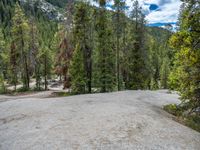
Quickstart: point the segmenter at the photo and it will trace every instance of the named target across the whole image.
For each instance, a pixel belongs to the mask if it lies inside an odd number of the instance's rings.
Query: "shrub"
[[[176,116],[181,116],[182,114],[182,109],[178,106],[175,104],[168,104],[170,105],[165,105],[164,108],[164,110]]]
[[[17,89],[17,92],[26,92],[30,90],[31,89],[24,87],[20,87],[22,88]]]
[[[200,116],[196,115],[191,115],[193,116],[187,116],[189,117],[185,118],[185,124],[195,130],[199,131],[200,133]]]
[[[172,114],[178,117],[179,122],[182,123],[187,126],[195,130],[200,132],[200,116],[197,114],[190,114],[190,111],[188,111],[190,107],[191,104],[189,103],[183,103],[180,105],[172,104],[166,105],[164,106],[164,110],[171,114]]]

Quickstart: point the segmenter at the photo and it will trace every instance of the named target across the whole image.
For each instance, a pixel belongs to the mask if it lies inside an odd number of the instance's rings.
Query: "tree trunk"
[[[89,75],[88,88],[88,92],[91,93],[92,91],[92,84],[91,86],[92,82],[92,66],[90,62],[90,70]]]
[[[26,85],[29,90],[30,85],[30,81],[29,72],[27,61],[27,58],[25,56],[25,65],[26,73],[26,77],[27,85]]]
[[[23,77],[24,79],[25,84],[24,82],[26,88],[29,89],[29,73],[27,61],[27,57],[25,52],[24,49],[25,45],[23,35],[23,31],[21,28],[21,52],[22,56],[21,54],[23,62],[24,64],[23,63],[24,67],[24,71],[23,69],[24,73],[23,71],[24,75]]]
[[[47,83],[48,85],[47,80],[47,58],[45,53],[45,68],[44,72],[45,78],[45,90],[48,90],[48,86]]]
[[[120,20],[119,15],[120,11],[119,13],[120,9],[119,11],[119,5],[117,8],[117,25],[118,23],[117,27],[118,25],[117,30],[117,56],[116,60],[117,64],[117,83],[118,91],[120,91],[120,74],[119,59],[119,37],[120,39],[119,35],[120,37],[119,33],[120,35],[119,30],[119,23],[120,25],[119,21],[120,22],[119,18]]]
[[[17,88],[17,74],[15,70],[14,77],[14,85],[15,89],[14,89],[16,92]]]

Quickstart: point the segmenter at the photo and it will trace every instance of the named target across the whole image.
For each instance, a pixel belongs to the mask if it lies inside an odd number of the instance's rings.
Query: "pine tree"
[[[74,52],[70,67],[70,72],[72,88],[72,92],[76,94],[82,94],[86,92],[86,84],[87,82],[86,77],[86,73],[84,68],[83,53],[81,48],[79,44],[77,44]]]
[[[182,99],[185,100],[189,100],[190,108],[194,109],[195,108],[200,106],[200,51],[200,28],[198,20],[199,22],[200,13],[199,9],[200,7],[200,3],[199,1],[187,0],[182,0],[185,4],[183,8],[182,9],[183,12],[181,14],[179,23],[180,23],[179,31],[172,36],[170,40],[170,44],[176,51],[174,64],[173,71],[170,76],[170,82],[172,86],[181,92]]]
[[[97,59],[98,76],[99,84],[102,92],[112,91],[115,87],[115,54],[113,49],[112,46],[111,38],[112,32],[109,26],[109,22],[105,7],[106,1],[101,0],[100,2],[99,0],[100,8],[100,9],[97,15],[96,23],[97,35],[97,55],[98,61]]]
[[[125,1],[123,0],[114,0],[114,6],[115,10],[114,17],[114,29],[116,37],[116,62],[117,70],[116,68],[117,72],[117,84],[118,92],[121,88],[119,87],[121,86],[120,79],[121,74],[120,71],[120,64],[121,60],[120,57],[120,53],[122,53],[123,48],[124,48],[121,41],[120,37],[124,36],[123,35],[123,28],[125,28],[124,25],[124,18],[123,20],[125,13]]]
[[[130,89],[140,89],[144,88],[144,83],[145,79],[144,75],[146,74],[145,66],[145,62],[144,53],[145,55],[144,48],[144,25],[145,23],[144,16],[139,5],[138,1],[136,0],[133,4],[133,9],[131,13],[131,17],[133,21],[132,26],[132,31],[131,44],[131,49],[129,57],[129,79],[127,84],[127,88]]]
[[[89,5],[90,4],[81,2],[76,5],[76,12],[74,16],[74,42],[79,44],[80,47],[83,54],[83,58],[84,68],[86,76],[87,86],[87,90],[90,94],[91,92],[92,74],[92,49],[90,43],[90,30],[91,26],[89,12],[90,14],[90,10]],[[80,68],[75,68],[78,69]]]
[[[17,59],[19,56],[19,54],[17,50],[16,51],[16,47],[14,43],[15,42],[12,42],[10,48],[10,66],[11,74],[12,82],[14,85],[14,89],[16,92],[16,88],[18,81],[18,71],[19,73],[18,59]]]
[[[152,36],[151,39],[149,43],[149,60],[150,66],[149,64],[150,72],[150,89],[153,89],[154,90],[159,88],[160,72],[160,63],[159,50],[159,46],[155,39],[154,40]]]
[[[52,62],[52,54],[49,47],[44,44],[41,47],[41,49],[38,57],[40,58],[40,61],[42,65],[42,70],[40,74],[42,74],[42,75],[44,79],[44,89],[47,90],[48,90],[48,78],[51,74],[52,64],[51,66]],[[38,82],[39,85],[38,86],[40,91],[40,82]],[[39,78],[38,80],[40,81],[41,79]]]
[[[39,90],[40,90],[40,81],[41,79],[40,74],[40,70],[41,64],[40,66],[41,61],[40,63],[39,52],[39,32],[36,25],[35,20],[32,16],[29,20],[30,28],[29,51],[29,59],[28,63],[29,62],[30,69],[29,73],[30,71],[33,75],[33,71],[36,79],[36,89]]]
[[[52,50],[53,48],[55,52],[55,56],[54,60],[55,58],[54,65],[54,72],[55,72],[57,76],[59,76],[61,82],[62,80],[62,71],[61,62],[59,56],[60,58],[60,41],[63,37],[63,29],[62,25],[59,24],[58,27],[58,31],[55,33],[52,45]]]
[[[38,79],[40,80],[44,79],[44,89],[47,90],[48,88],[48,78],[49,80],[52,76],[53,60],[55,52],[54,48],[53,50],[54,36],[57,30],[57,23],[55,22],[49,21],[48,18],[42,17],[41,15],[41,19],[40,17],[38,23],[39,39],[39,53],[37,59],[39,60],[40,64],[39,73],[41,77]]]
[[[0,93],[5,93],[6,91],[6,89],[4,83],[4,73],[3,75],[4,69],[4,65],[3,67],[4,63],[5,59],[4,61],[5,46],[5,41],[3,33],[1,27],[0,29]]]
[[[114,4],[114,11],[108,11],[105,4],[110,0],[97,0],[100,7],[91,7],[87,1],[81,1],[67,0],[65,20],[62,23],[62,27],[58,29],[58,22],[51,20],[40,10],[38,1],[31,5],[32,2],[28,1],[22,5],[24,12],[18,4],[15,11],[13,6],[16,0],[4,0],[0,2],[0,15],[1,25],[5,38],[6,46],[1,63],[4,78],[9,80],[16,85],[21,81],[20,78],[21,76],[25,88],[28,88],[29,77],[36,77],[36,86],[39,90],[44,79],[45,89],[48,89],[48,80],[52,78],[56,74],[62,76],[64,81],[64,88],[69,88],[72,80],[74,93],[84,93],[91,92],[92,86],[96,89],[105,92],[122,89],[124,83],[126,89],[142,89],[147,88],[155,89],[168,87],[167,81],[173,58],[173,51],[167,45],[167,38],[170,34],[164,30],[157,28],[145,27],[145,23],[144,16],[140,7],[138,1],[134,1],[133,10],[129,19],[125,14],[125,0],[113,0]],[[188,0],[191,4],[188,6],[183,4],[183,11],[187,6],[189,10],[183,12],[179,22],[181,34],[176,37],[184,36],[183,41],[191,40],[195,43],[192,47],[198,48],[198,32],[199,28],[197,15],[187,14],[190,12],[197,12],[192,5],[192,1]],[[177,61],[174,66],[182,66],[178,67],[179,71],[173,71],[177,74],[181,72],[188,72],[183,69],[186,66]],[[76,75],[77,71],[80,67],[75,68],[78,64],[83,67],[81,75]],[[63,5],[63,1],[56,2],[53,0],[48,1],[59,6]],[[174,75],[173,78],[179,82],[184,80],[178,75]],[[70,79],[69,69],[74,71],[74,76]],[[70,63],[73,54],[74,46],[77,50],[74,53],[72,65]],[[79,81],[81,82],[81,88],[77,90],[74,86],[79,86]],[[194,71],[198,74],[198,68],[196,64]],[[177,43],[171,43],[182,45],[179,39]],[[11,16],[14,16],[12,20],[12,30],[11,29]],[[175,44],[176,52],[180,50]],[[10,65],[8,68],[8,58],[10,58]],[[12,31],[12,39],[11,39],[10,31]],[[191,50],[188,45],[184,46]],[[53,64],[55,67],[55,72],[53,69]],[[80,76],[82,76],[82,80],[80,81]],[[198,78],[197,74],[194,78]],[[192,23],[192,26],[188,26]]]
[[[166,58],[168,57],[164,58],[163,63],[161,66],[161,70],[160,75],[161,84],[162,88],[167,89],[168,88],[168,84],[167,81],[168,83],[168,78],[170,70],[169,66],[171,65],[169,65],[170,61],[169,59]]]
[[[27,42],[29,37],[28,35],[29,31],[29,27],[28,22],[23,11],[18,3],[16,3],[15,8],[15,14],[13,18],[12,19],[13,24],[12,27],[12,32],[13,44],[15,45],[15,49],[19,55],[18,58],[16,58],[18,62],[17,62],[20,67],[22,76],[23,85],[25,89],[28,89],[29,87],[29,83],[30,79],[29,74],[28,57],[28,42]]]
[[[4,13],[5,11],[4,8],[5,10],[4,6],[3,1],[0,1],[0,23],[4,22]]]
[[[0,30],[0,70],[2,73],[3,68],[2,64],[4,63],[2,62],[3,60],[2,56],[4,51],[5,51],[5,41],[3,33],[1,27]]]

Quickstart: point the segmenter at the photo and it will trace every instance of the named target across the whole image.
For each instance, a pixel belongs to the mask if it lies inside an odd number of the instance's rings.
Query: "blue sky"
[[[180,4],[181,6],[181,1],[179,0],[138,0],[146,15],[147,24],[148,24],[151,26],[163,26],[167,24],[171,24],[174,26],[176,24],[179,12]],[[126,0],[127,6],[131,7],[129,8],[131,9],[132,4],[132,0]],[[112,2],[111,2],[107,5],[110,6],[114,3]],[[107,8],[110,9],[110,7]]]

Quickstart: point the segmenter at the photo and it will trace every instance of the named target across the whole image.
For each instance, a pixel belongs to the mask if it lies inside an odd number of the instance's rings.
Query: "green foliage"
[[[168,104],[170,105],[166,105],[164,106],[164,110],[165,110],[170,113],[176,116],[181,116],[183,111],[182,110],[182,109],[175,104]]]
[[[16,60],[15,64],[16,63],[15,67],[18,66],[20,66],[20,68],[19,68],[22,75],[23,86],[27,89],[29,88],[29,81],[30,79],[28,74],[29,70],[28,65],[28,42],[27,42],[29,39],[28,32],[29,34],[29,27],[28,22],[23,11],[18,3],[16,3],[15,8],[15,14],[12,19],[12,38],[14,46],[13,50],[14,50],[12,55],[15,55]],[[16,67],[15,70],[17,69]]]
[[[191,114],[185,111],[189,110],[187,109],[190,108],[189,103],[187,103],[180,105],[172,104],[166,105],[164,106],[164,110],[171,114],[175,115],[177,117],[177,121],[178,121],[191,128],[200,132],[200,116],[197,114]]]
[[[162,88],[167,89],[168,87],[168,81],[170,70],[170,63],[169,65],[170,61],[170,60],[166,58],[165,57],[161,66],[160,75],[160,79]]]
[[[189,100],[194,104],[193,106],[194,108],[200,106],[200,52],[199,41],[200,33],[200,29],[199,24],[196,23],[196,20],[198,20],[200,15],[200,11],[196,8],[200,6],[200,3],[196,1],[183,1],[185,5],[182,9],[182,12],[180,18],[180,30],[175,34],[171,37],[170,42],[171,47],[175,49],[176,51],[174,65],[173,70],[170,76],[170,82],[172,87],[180,92],[183,100]]]
[[[71,62],[70,71],[72,90],[73,93],[78,94],[85,93],[86,91],[86,73],[84,68],[83,59],[83,54],[82,50],[80,46],[80,44],[77,44],[74,52],[73,57]]]
[[[145,88],[145,81],[147,73],[147,71],[145,63],[146,55],[145,57],[146,49],[144,48],[145,30],[144,24],[145,24],[144,16],[140,7],[138,1],[135,1],[133,5],[133,9],[131,12],[131,17],[132,21],[130,27],[130,36],[130,42],[129,40],[130,49],[128,53],[128,80],[124,82],[126,82],[126,88],[129,89],[141,89]],[[131,33],[136,33],[134,34]]]
[[[6,43],[1,27],[0,29],[0,69],[1,73],[3,73],[5,68],[4,69],[5,65],[6,60],[7,62],[6,49]]]
[[[131,18],[126,17],[124,7],[124,1],[118,0],[114,1],[114,7],[116,11],[109,11],[105,9],[106,0],[99,1],[100,8],[91,7],[86,1],[80,1],[64,0],[60,1],[52,0],[46,0],[64,12],[66,9],[66,20],[62,22],[57,22],[49,19],[46,14],[36,6],[40,3],[36,2],[33,6],[28,2],[19,4],[14,0],[4,0],[0,5],[0,18],[2,25],[2,36],[6,35],[0,42],[1,44],[3,40],[4,49],[1,53],[1,72],[4,82],[8,81],[16,86],[19,83],[23,82],[25,89],[28,89],[30,78],[36,78],[36,90],[48,89],[48,79],[58,74],[64,82],[64,88],[69,88],[73,82],[73,90],[77,85],[76,76],[80,79],[75,73],[70,80],[69,69],[77,73],[80,67],[74,68],[79,64],[83,65],[83,84],[81,83],[82,89],[74,91],[82,93],[94,91],[107,92],[125,89],[155,89],[168,87],[167,79],[172,65],[173,53],[166,44],[171,33],[165,29],[145,27],[145,22],[144,17],[137,1],[134,2]],[[79,45],[81,53],[71,52]],[[81,54],[83,58],[77,59]],[[68,3],[65,10],[65,3]],[[73,62],[71,59],[73,54]]]
[[[3,51],[5,47],[5,41],[3,33],[1,27],[0,29],[0,52],[4,52]]]
[[[5,70],[4,69],[5,65],[4,67],[6,61],[5,56],[6,58],[5,53],[5,47],[6,49],[5,45],[5,41],[3,33],[0,27],[0,94],[6,93],[6,89],[4,81],[4,74],[3,74]]]
[[[113,14],[113,22],[114,38],[116,44],[114,45],[116,50],[116,71],[117,87],[118,91],[122,89],[122,81],[124,80],[120,79],[123,77],[121,75],[122,69],[119,68],[122,68],[120,62],[122,62],[122,59],[120,54],[124,52],[125,46],[125,39],[126,35],[125,30],[126,26],[125,13],[125,1],[121,0],[114,0],[114,6],[115,12]]]
[[[29,91],[30,89],[26,87],[22,87],[20,88],[19,88],[15,91],[19,93],[20,93]]]
[[[0,94],[5,94],[7,91],[4,81],[4,79],[2,75],[0,75]]]
[[[148,30],[149,35],[147,43],[148,43],[147,50],[148,48],[147,57],[147,63],[149,75],[148,79],[151,84],[150,85],[150,89],[168,88],[169,84],[168,82],[169,74],[170,74],[173,63],[173,59],[174,53],[173,49],[169,48],[168,40],[172,34],[173,33],[166,31],[168,30],[163,30],[159,28],[155,27],[152,28],[148,28],[147,32]]]
[[[115,82],[116,84],[115,77],[115,53],[113,48],[112,38],[112,31],[110,28],[110,21],[108,18],[104,5],[100,4],[102,5],[99,11],[96,15],[97,15],[96,23],[97,35],[97,44],[96,48],[97,52],[96,51],[97,62],[96,60],[97,66],[97,80],[98,78],[97,84],[98,82],[100,89],[101,87],[101,92],[107,92],[112,91],[115,87]]]
[[[77,4],[76,5],[74,19],[74,30],[73,35],[74,39],[74,43],[79,45],[83,54],[83,60],[84,68],[86,76],[86,81],[87,92],[89,93],[91,92],[92,74],[92,48],[91,44],[93,40],[91,38],[91,30],[92,26],[91,17],[91,10],[88,3],[85,3],[81,2]],[[79,69],[78,67],[77,69]]]
[[[195,130],[200,132],[200,116],[196,115],[192,116],[190,116],[186,119],[185,120],[185,124]]]
[[[36,85],[38,89],[42,89],[41,85],[42,78],[44,74],[44,68],[48,68],[46,72],[51,74],[52,69],[51,65],[52,59],[54,54],[51,49],[52,38],[57,28],[57,22],[51,21],[41,12],[38,8],[36,9],[35,5],[31,7],[25,4],[21,5],[22,8],[18,5],[16,9],[14,9],[15,1],[9,0],[4,0],[3,4],[5,8],[1,14],[2,16],[7,10],[12,15],[9,17],[13,19],[7,19],[3,21],[3,30],[6,36],[6,50],[3,54],[4,58],[4,75],[5,79],[11,80],[15,84],[19,82],[16,80],[22,80],[27,83],[28,87],[27,79],[25,79],[25,75],[30,77],[35,77],[37,81]],[[42,57],[46,48],[49,50],[51,57],[47,56],[49,64],[45,65]],[[22,49],[20,45],[20,36],[23,41],[23,51],[25,52],[22,58]],[[12,31],[12,39],[10,35],[10,31]],[[22,31],[22,34],[19,33],[21,27]],[[13,24],[12,30],[10,24]],[[17,10],[17,14],[13,12]],[[25,72],[24,68],[28,68]],[[13,9],[7,9],[11,7]],[[25,67],[25,61],[27,67]],[[15,24],[17,21],[18,25]]]
[[[66,92],[53,92],[50,97],[64,97],[74,95],[72,93]]]
[[[59,7],[64,8],[69,0],[45,0],[48,2],[54,5]]]

